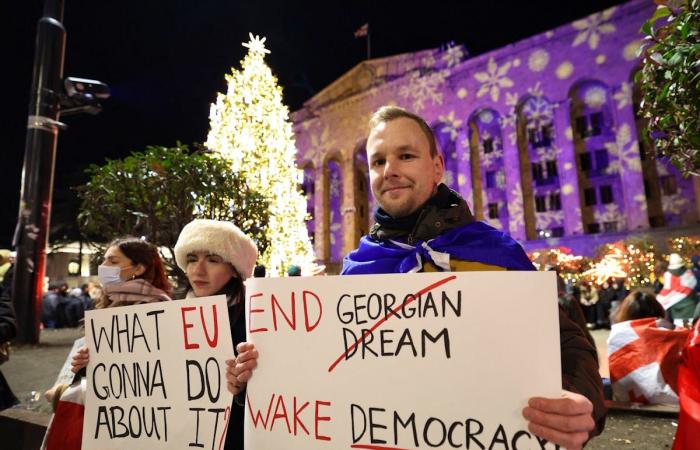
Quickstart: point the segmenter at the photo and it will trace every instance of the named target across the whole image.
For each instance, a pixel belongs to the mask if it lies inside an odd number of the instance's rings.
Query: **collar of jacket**
[[[437,192],[433,199],[438,196],[442,197],[442,201],[434,202],[428,201],[422,207],[414,225],[409,233],[404,229],[391,228],[388,224],[383,225],[378,222],[370,229],[369,236],[376,241],[383,241],[391,239],[405,239],[408,244],[413,244],[418,241],[427,241],[436,237],[445,231],[462,226],[475,220],[465,200],[456,192],[450,189],[445,184],[440,184]]]

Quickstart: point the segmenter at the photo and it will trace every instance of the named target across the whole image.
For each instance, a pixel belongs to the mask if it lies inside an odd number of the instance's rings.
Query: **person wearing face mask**
[[[246,339],[244,306],[245,292],[244,281],[252,275],[257,256],[257,249],[254,241],[232,223],[214,220],[196,219],[185,226],[181,232],[175,247],[175,255],[177,264],[186,274],[188,282],[186,300],[193,301],[200,297],[224,294],[227,299],[230,328],[234,348]],[[237,383],[235,395],[226,437],[225,449],[243,449],[243,435],[245,383]],[[233,365],[233,359],[226,364]]]
[[[157,247],[144,240],[132,237],[123,237],[111,242],[104,256],[104,261],[98,268],[98,277],[103,287],[102,295],[96,302],[96,309],[108,308],[171,300],[170,296],[172,289],[165,272]],[[89,358],[87,347],[83,347],[74,355],[72,363],[72,372],[77,373],[86,366]]]
[[[141,239],[130,237],[123,237],[111,242],[104,256],[104,263],[98,267],[98,277],[103,287],[103,293],[96,303],[96,309],[117,307],[172,300],[169,296],[172,290],[164,269],[157,247]],[[74,354],[71,362],[73,371],[76,375],[71,386],[57,385],[45,393],[47,400],[53,404],[55,413],[47,430],[42,449],[50,450],[57,449],[81,449],[85,391],[84,370],[89,360],[88,348],[84,345]]]

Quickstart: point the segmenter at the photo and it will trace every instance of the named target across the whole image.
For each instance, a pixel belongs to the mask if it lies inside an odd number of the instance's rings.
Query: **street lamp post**
[[[41,299],[43,288],[55,161],[58,132],[62,125],[59,120],[66,31],[62,25],[64,5],[64,0],[46,0],[42,17],[38,23],[24,158],[18,220],[13,242],[17,254],[14,271],[13,297],[18,323],[18,342],[36,344],[39,340]]]

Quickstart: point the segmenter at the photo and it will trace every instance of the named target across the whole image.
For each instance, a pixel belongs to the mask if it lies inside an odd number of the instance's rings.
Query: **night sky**
[[[354,39],[353,32],[365,22],[370,22],[372,58],[438,47],[451,41],[465,45],[471,57],[567,23],[621,2],[612,0],[544,1],[432,1],[419,8],[404,2],[371,1],[319,2],[313,1],[154,0],[65,1],[64,23],[67,33],[64,75],[97,79],[111,85],[112,97],[98,116],[81,115],[61,118],[70,127],[59,134],[52,214],[52,239],[69,236],[79,206],[71,188],[87,181],[83,170],[90,164],[103,162],[105,158],[117,158],[150,145],[174,145],[177,140],[187,144],[206,140],[209,106],[218,92],[225,89],[224,74],[239,63],[246,50],[239,44],[248,40],[248,32],[267,37],[268,61],[283,88],[286,102],[291,111],[367,57],[365,39]],[[9,247],[17,216],[36,26],[44,3],[36,0],[7,0],[0,7],[3,20],[2,41],[3,103],[0,115],[0,162],[3,199],[0,218],[0,247]]]

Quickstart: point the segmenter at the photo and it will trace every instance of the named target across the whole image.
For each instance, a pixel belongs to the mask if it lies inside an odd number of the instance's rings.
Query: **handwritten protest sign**
[[[86,339],[91,358],[87,370],[87,386],[83,435],[83,449],[122,449],[189,448],[193,447],[218,448],[224,441],[233,396],[226,389],[226,359],[232,358],[233,352],[225,295],[181,301],[165,302],[86,312]]]
[[[555,449],[553,445],[529,433],[521,412],[530,396],[560,396],[561,386],[557,296],[554,272],[473,272],[465,273],[404,274],[250,280],[247,286],[248,339],[256,344],[260,354],[257,368],[247,388],[246,449],[348,449],[480,448]]]
[[[72,359],[73,355],[77,352],[77,350],[85,346],[85,337],[80,337],[74,341],[71,349],[68,353],[61,369],[60,370],[54,385],[63,384],[70,385],[73,381],[75,375],[72,371]]]

